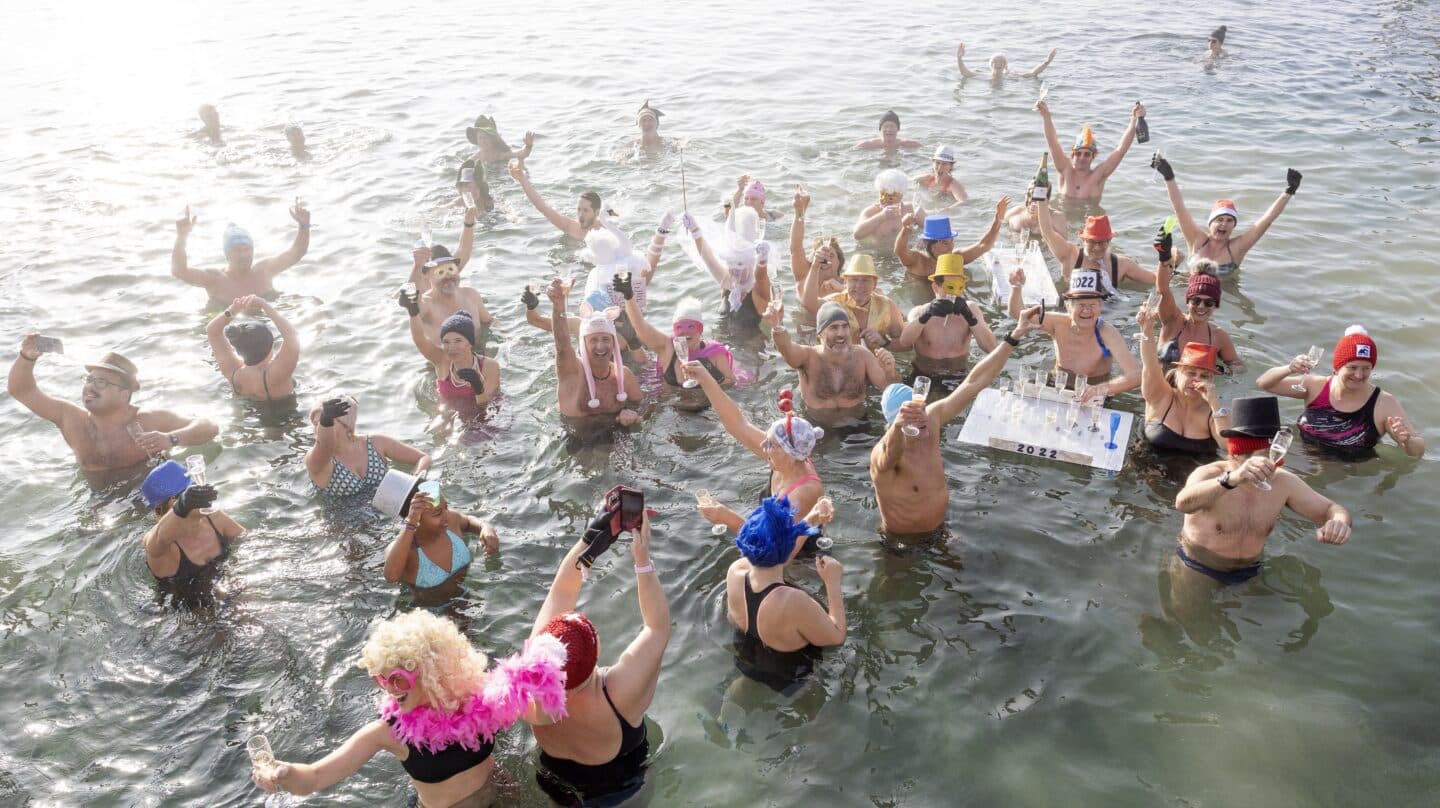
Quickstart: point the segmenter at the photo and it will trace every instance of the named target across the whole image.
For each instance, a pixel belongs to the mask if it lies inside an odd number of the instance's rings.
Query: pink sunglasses
[[[408,692],[413,689],[416,673],[402,668],[396,668],[386,675],[373,674],[371,677],[375,684],[383,689],[401,692]]]

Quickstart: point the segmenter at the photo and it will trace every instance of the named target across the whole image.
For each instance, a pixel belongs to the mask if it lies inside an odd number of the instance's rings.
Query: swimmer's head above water
[[[595,410],[601,403],[596,394],[594,367],[612,363],[612,373],[605,378],[614,378],[617,390],[616,401],[625,402],[628,397],[624,390],[624,371],[616,341],[616,328],[609,315],[604,312],[595,312],[583,319],[580,328],[580,338],[582,345],[579,355],[586,379],[589,396],[587,406]]]
[[[801,536],[818,534],[818,530],[796,520],[795,508],[788,498],[772,497],[765,498],[757,508],[749,514],[736,536],[735,544],[745,558],[752,566],[760,568],[774,567],[788,561],[797,541]]]
[[[663,112],[651,106],[648,99],[647,99],[637,112],[637,125],[642,133],[647,133],[657,131],[659,123],[658,118],[663,115]]]
[[[816,316],[817,338],[822,346],[828,349],[834,350],[842,348],[850,343],[850,322],[849,317],[845,310],[840,304],[833,301],[827,301],[818,308]]]
[[[253,239],[247,230],[234,222],[227,226],[222,238],[223,252],[230,268],[239,271],[249,271],[253,265],[254,251]]]
[[[358,665],[366,670],[376,685],[408,706],[431,704],[445,711],[455,711],[471,696],[482,691],[487,678],[488,657],[474,647],[452,622],[423,609],[415,609],[385,620],[375,626],[362,649]]]
[[[267,325],[255,320],[245,320],[246,321],[233,322],[225,327],[224,336],[247,366],[259,364],[270,356],[274,342],[274,336]]]
[[[685,337],[692,347],[698,343],[704,331],[703,314],[703,309],[701,301],[694,297],[685,297],[679,302],[672,316],[672,336],[677,337]]]
[[[898,115],[892,110],[889,110],[880,117],[879,130],[883,141],[892,142],[898,138],[898,134],[900,127],[900,120]]]
[[[577,205],[577,220],[581,227],[587,229],[592,228],[597,222],[602,209],[602,199],[595,191],[586,191],[580,195]]]
[[[897,169],[887,169],[878,173],[874,181],[874,186],[880,197],[880,203],[888,205],[897,205],[901,203],[904,194],[910,187],[909,177],[903,172]]]
[[[591,621],[580,612],[572,610],[563,613],[551,619],[540,632],[557,638],[566,650],[565,675],[565,687],[567,691],[572,691],[588,683],[596,668],[600,646],[597,631]]]
[[[135,364],[118,353],[112,352],[107,354],[97,363],[84,366],[87,372],[82,389],[82,403],[86,410],[95,415],[103,415],[129,408],[132,394],[140,390]]]
[[[1229,199],[1218,199],[1212,208],[1207,219],[1207,223],[1210,237],[1218,240],[1227,240],[1230,236],[1238,222],[1238,209],[1234,201]]]
[[[1002,53],[997,53],[990,57],[989,64],[992,78],[1002,78],[1008,69],[1008,58]]]
[[[1098,153],[1098,146],[1090,123],[1085,123],[1082,128],[1071,150],[1071,159],[1077,168],[1085,169],[1089,167]]]
[[[448,317],[442,324],[440,331],[441,345],[452,363],[463,362],[467,368],[470,363],[470,358],[474,353],[476,338],[476,324],[469,311],[461,310]]]

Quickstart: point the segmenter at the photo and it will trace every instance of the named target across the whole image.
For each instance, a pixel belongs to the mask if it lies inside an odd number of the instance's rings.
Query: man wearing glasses
[[[58,427],[92,485],[104,485],[126,476],[115,472],[138,471],[150,457],[162,457],[174,447],[199,445],[215,438],[219,428],[205,419],[188,419],[166,410],[142,410],[130,403],[132,395],[140,389],[135,365],[117,352],[107,353],[100,362],[84,366],[88,372],[82,390],[82,407],[48,395],[38,387],[33,370],[40,357],[35,334],[25,336],[8,378],[8,392],[21,404]]]
[[[1104,294],[1101,273],[1087,269],[1078,269],[1071,272],[1069,289],[1064,295],[1069,313],[1053,312],[1043,313],[1039,326],[1053,339],[1058,371],[1064,371],[1073,379],[1077,374],[1086,376],[1090,382],[1085,389],[1077,392],[1082,402],[1092,400],[1101,402],[1108,397],[1137,388],[1141,380],[1139,362],[1129,350],[1124,338],[1114,326],[1100,317]],[[1018,320],[1022,309],[1023,268],[1018,268],[1010,274],[1011,292],[1008,304],[1008,316]],[[1120,372],[1119,378],[1112,378],[1117,364]]]

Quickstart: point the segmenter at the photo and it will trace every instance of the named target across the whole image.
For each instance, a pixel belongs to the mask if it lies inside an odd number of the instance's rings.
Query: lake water
[[[145,387],[137,402],[212,417],[223,434],[206,452],[226,509],[253,532],[232,554],[220,607],[194,614],[160,608],[138,541],[153,519],[128,503],[91,495],[55,430],[8,400],[0,408],[0,444],[9,467],[0,503],[0,668],[7,718],[0,733],[0,805],[256,805],[242,741],[263,730],[282,759],[314,760],[371,717],[374,687],[352,664],[369,626],[397,607],[380,565],[394,526],[372,516],[323,514],[302,469],[308,425],[267,431],[234,402],[203,347],[204,294],[168,276],[174,220],[187,201],[199,215],[191,261],[217,267],[225,222],[247,223],[263,256],[284,249],[294,232],[284,208],[298,195],[315,211],[311,252],[276,284],[305,344],[298,379],[303,401],[340,387],[359,396],[361,426],[430,447],[456,506],[496,521],[505,549],[471,568],[471,636],[493,654],[516,648],[590,502],[618,481],[640,484],[660,511],[653,548],[676,624],[651,717],[662,737],[648,792],[651,805],[1423,805],[1440,794],[1435,465],[1388,450],[1362,466],[1294,454],[1291,467],[1354,514],[1354,538],[1342,548],[1318,545],[1311,527],[1290,516],[1274,532],[1259,583],[1233,590],[1189,633],[1163,619],[1157,589],[1181,521],[1171,504],[1186,469],[1137,451],[1117,477],[946,441],[952,539],[941,547],[883,545],[865,465],[881,421],[825,439],[816,463],[834,499],[851,635],[793,700],[736,678],[721,601],[724,570],[737,554],[694,514],[692,491],[705,486],[729,503],[757,500],[766,473],[709,418],[661,407],[642,428],[600,447],[568,448],[555,411],[551,340],[523,323],[519,290],[576,260],[576,246],[543,222],[507,176],[492,179],[500,210],[481,221],[469,276],[495,312],[505,395],[490,438],[458,443],[427,434],[433,385],[392,300],[422,216],[453,246],[460,220],[443,221],[468,121],[492,113],[513,144],[527,128],[539,133],[530,171],[542,193],[564,211],[583,189],[598,190],[639,240],[680,197],[676,156],[625,165],[616,159],[645,98],[666,112],[661,133],[686,139],[688,197],[708,210],[743,172],[761,177],[782,211],[797,180],[812,190],[811,230],[847,233],[881,162],[852,148],[892,106],[924,148],[895,163],[918,172],[937,140],[955,143],[971,201],[955,217],[961,238],[982,233],[999,194],[1019,195],[1043,147],[1033,80],[958,81],[953,38],[962,31],[976,69],[997,49],[1024,69],[1058,46],[1048,99],[1065,140],[1088,119],[1107,154],[1138,98],[1197,215],[1221,195],[1237,200],[1245,228],[1282,190],[1288,165],[1306,173],[1300,193],[1228,285],[1218,320],[1231,328],[1252,372],[1221,392],[1243,395],[1261,370],[1364,322],[1382,346],[1378,377],[1434,443],[1439,180],[1440,18],[1434,3],[1206,4],[1204,10],[1083,4],[876,7],[833,3],[662,5],[620,1],[601,5],[283,4],[278,2],[28,5],[9,8],[0,55],[8,114],[0,118],[0,332],[11,345],[30,326],[65,339],[68,358],[41,361],[40,384],[57,395],[79,398],[80,360],[116,348],[138,361]],[[1168,203],[1138,144],[1106,189],[1119,251],[1142,257]],[[640,626],[628,560],[616,553],[591,578],[581,605],[599,625],[608,663]],[[401,804],[408,784],[395,762],[380,759],[312,804]],[[516,728],[496,751],[513,805],[539,805],[530,735]],[[740,352],[760,380],[737,397],[756,421],[795,375],[764,348]],[[682,294],[716,295],[671,243],[655,280],[652,311],[666,313]],[[1224,21],[1233,57],[1212,71],[1199,62],[1206,32]],[[195,106],[219,106],[226,145],[194,140]],[[315,157],[297,165],[279,132],[290,120],[304,123]],[[919,299],[891,258],[884,283],[908,304]],[[1019,350],[1012,371],[1048,358],[1038,340]],[[1130,334],[1139,293],[1110,314]],[[795,578],[816,592],[813,569]]]

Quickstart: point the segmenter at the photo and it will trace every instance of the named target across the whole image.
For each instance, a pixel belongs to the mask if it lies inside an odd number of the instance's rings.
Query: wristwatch
[[[1002,337],[1003,341],[1007,343],[1013,347],[1018,347],[1020,343],[1012,334],[1007,334]]]
[[[173,433],[169,433],[167,436],[172,447],[180,446],[180,439],[177,434]]]
[[[1227,490],[1234,490],[1238,486],[1231,483],[1230,480],[1231,472],[1227,469],[1217,480],[1217,481],[1221,487]]]
[[[1228,417],[1232,414],[1230,408],[1226,407],[1221,407],[1214,411],[1215,417]]]

